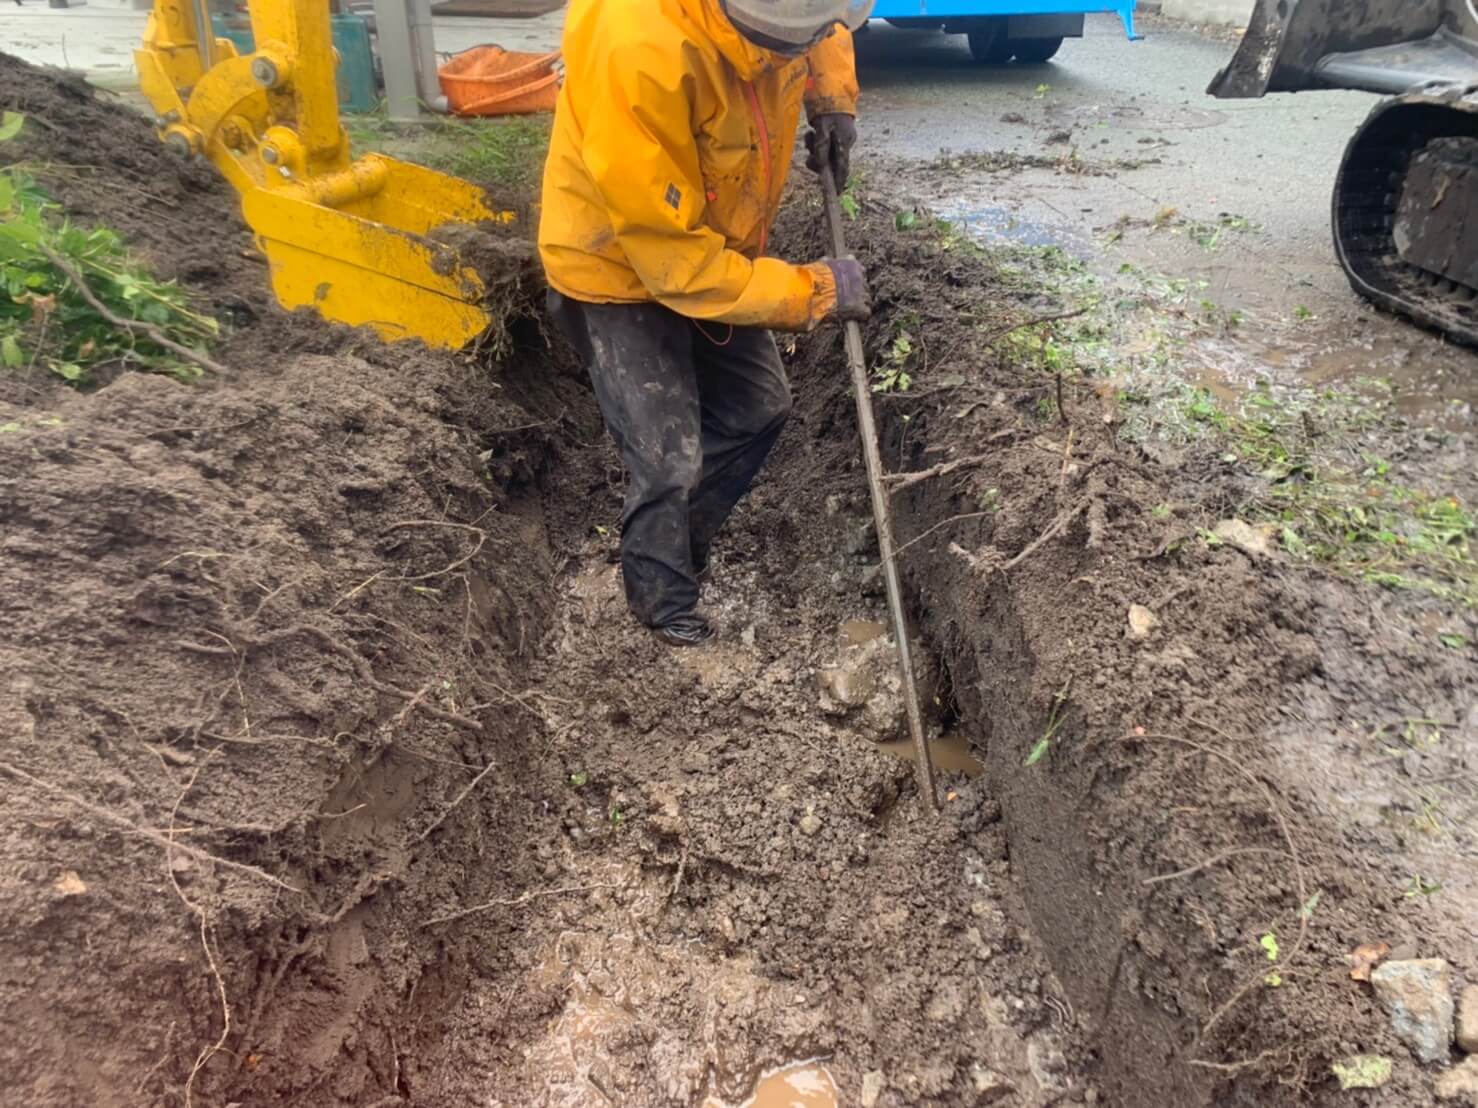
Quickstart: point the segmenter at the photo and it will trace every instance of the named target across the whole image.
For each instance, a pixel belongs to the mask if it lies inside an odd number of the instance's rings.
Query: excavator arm
[[[1471,82],[1475,75],[1475,42],[1478,26],[1465,27],[1463,0],[1283,0],[1257,4],[1245,35],[1231,62],[1218,74],[1208,91],[1220,98],[1260,97],[1266,93],[1339,88],[1398,95],[1423,84]]]
[[[135,54],[142,90],[153,106],[161,139],[184,156],[207,157],[240,194],[244,216],[268,260],[274,292],[284,308],[311,307],[329,319],[353,325],[369,324],[385,339],[419,338],[436,347],[457,348],[479,335],[490,323],[484,280],[450,243],[436,241],[441,226],[513,222],[515,215],[494,205],[483,189],[466,181],[374,153],[353,160],[339,116],[329,9],[326,0],[249,0],[255,52],[245,56],[209,30],[208,0],[156,0],[141,47]]]

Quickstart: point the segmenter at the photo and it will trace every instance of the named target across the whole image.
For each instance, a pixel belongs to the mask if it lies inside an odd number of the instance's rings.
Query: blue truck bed
[[[1028,35],[1035,21],[1063,17],[1076,21],[1081,34],[1081,17],[1088,13],[1110,13],[1118,15],[1129,39],[1139,39],[1134,26],[1135,0],[877,0],[871,16],[905,25],[941,24],[946,31],[967,32],[992,25],[1003,27],[1007,21],[1016,21]],[[1038,24],[1045,34],[1053,34],[1051,22]]]

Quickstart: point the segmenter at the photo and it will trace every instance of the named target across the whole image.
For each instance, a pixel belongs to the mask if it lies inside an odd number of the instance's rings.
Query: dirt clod
[[[879,635],[861,642],[843,641],[839,646],[840,655],[836,663],[823,666],[816,672],[821,711],[828,716],[848,721],[873,741],[881,743],[897,738],[905,727],[905,718],[897,648],[889,638]]]
[[[1213,534],[1219,539],[1250,555],[1265,556],[1269,554],[1271,549],[1271,535],[1267,527],[1256,527],[1238,519],[1229,519],[1218,522],[1213,530]]]
[[[1128,611],[1128,631],[1130,638],[1141,641],[1147,639],[1160,624],[1160,619],[1153,611],[1141,604],[1130,604]]]
[[[1468,1054],[1478,1054],[1478,984],[1468,984],[1460,992],[1457,1003],[1457,1016],[1455,1040],[1459,1048]]]
[[[1350,967],[1350,978],[1356,981],[1369,981],[1372,970],[1382,962],[1391,952],[1390,944],[1384,942],[1360,943],[1347,957]]]
[[[1469,1055],[1460,1063],[1438,1076],[1435,1082],[1435,1091],[1438,1098],[1444,1101],[1451,1101],[1470,1106],[1478,1105],[1478,1055]]]
[[[54,888],[57,894],[62,897],[70,897],[84,895],[87,891],[87,885],[75,870],[66,870],[54,881]]]

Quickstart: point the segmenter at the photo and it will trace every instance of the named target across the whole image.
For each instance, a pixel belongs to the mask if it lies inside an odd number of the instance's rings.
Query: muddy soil
[[[1020,311],[985,257],[894,231],[891,212],[869,211],[853,235],[878,284],[869,347],[881,357],[902,319],[926,319],[931,358],[953,384],[879,399],[890,465],[914,476],[896,492],[906,577],[927,654],[931,727],[971,746],[986,773],[942,775],[943,816],[923,818],[907,764],[880,747],[896,704],[839,704],[831,664],[856,659],[859,621],[879,620],[882,603],[838,336],[825,332],[789,344],[797,408],[773,462],[722,537],[705,600],[723,638],[700,652],[663,651],[624,616],[614,554],[622,475],[579,373],[532,321],[515,328],[516,353],[492,368],[292,317],[271,307],[229,194],[187,166],[150,162],[151,187],[177,199],[182,228],[209,226],[218,269],[181,277],[237,324],[221,352],[232,378],[195,386],[129,373],[87,396],[33,382],[0,404],[0,519],[4,519],[4,807],[1,1005],[20,1016],[0,1051],[10,1101],[32,1105],[721,1105],[741,1102],[764,1072],[797,1061],[825,1068],[842,1104],[1302,1104],[1336,1100],[1327,1061],[1358,1049],[1396,1058],[1392,1081],[1364,1104],[1429,1104],[1430,1083],[1343,961],[1355,944],[1381,938],[1415,956],[1445,956],[1474,980],[1469,828],[1441,841],[1415,833],[1402,781],[1461,777],[1473,759],[1472,660],[1410,633],[1427,612],[1261,556],[1193,541],[1246,496],[1203,457],[1166,466],[1115,442],[1089,396],[1066,393],[1068,427],[1038,413],[1054,385],[997,360],[989,335]],[[96,143],[153,149],[142,122],[5,62],[0,105],[61,113]],[[1390,724],[1418,711],[1445,729],[1411,761],[1382,755]],[[820,254],[818,222],[802,197],[776,235],[788,255]],[[189,250],[144,217],[127,226],[140,253],[166,267]],[[1416,870],[1446,882],[1440,897],[1403,894]],[[1143,639],[1128,632],[1131,602],[1158,617]],[[1281,940],[1275,988],[1260,937]],[[122,220],[95,188],[91,216]]]
[[[140,256],[184,281],[232,327],[218,353],[232,375],[193,387],[130,372],[85,395],[33,376],[7,373],[0,485],[4,747],[3,926],[8,937],[0,1003],[14,1017],[2,1051],[8,1102],[45,1105],[284,1103],[365,1105],[399,1087],[398,1042],[416,1045],[398,1010],[461,939],[419,926],[443,907],[451,890],[499,888],[538,876],[522,844],[520,811],[546,771],[527,757],[527,725],[507,711],[549,604],[540,524],[522,508],[550,452],[541,429],[479,367],[278,311],[229,191],[201,169],[165,158],[144,122],[74,84],[3,59],[0,105],[27,112],[26,131],[4,154],[26,159],[78,222],[104,221],[125,231]],[[151,216],[135,192],[170,199]]]
[[[874,358],[885,357],[899,321],[921,319],[953,382],[940,390],[885,401],[883,420],[895,470],[940,473],[899,492],[900,541],[921,540],[905,556],[926,633],[949,664],[960,717],[980,722],[986,771],[1003,808],[1008,845],[1039,937],[1077,1012],[1090,1014],[1102,1088],[1111,1103],[1305,1103],[1331,1091],[1328,1057],[1360,1050],[1406,1056],[1368,996],[1350,984],[1344,953],[1377,935],[1408,955],[1449,957],[1470,978],[1474,972],[1473,793],[1464,783],[1478,739],[1471,652],[1445,650],[1428,632],[1435,618],[1470,629],[1472,616],[1289,569],[1274,556],[1186,540],[1237,512],[1248,492],[1217,476],[1215,458],[1184,455],[1169,469],[1115,440],[1094,394],[995,363],[980,330],[953,322],[980,314],[984,265],[890,233],[885,211],[856,235],[884,306],[870,329]],[[1454,823],[1424,829],[1412,786],[1457,780]],[[1435,718],[1442,739],[1406,756],[1385,740],[1413,718]],[[1429,1079],[1410,1064],[1397,1064],[1388,1103],[1424,1103]],[[1453,882],[1441,899],[1407,895],[1424,862]],[[1269,985],[1259,937],[1280,938],[1277,985]],[[1149,630],[1132,628],[1131,604],[1153,613]],[[1013,312],[1020,321],[1037,311],[1028,301]],[[1047,735],[1046,755],[1027,767]]]
[[[861,621],[880,616],[880,600],[857,582],[867,562],[863,505],[848,445],[806,415],[727,532],[704,600],[723,638],[709,650],[670,653],[627,618],[613,555],[621,493],[613,458],[603,447],[552,472],[547,493],[552,540],[568,557],[547,649],[529,698],[547,720],[545,755],[560,767],[568,798],[540,850],[546,882],[520,910],[528,929],[523,945],[491,944],[469,971],[472,987],[448,1015],[443,1050],[418,1062],[412,1085],[432,1103],[581,1104],[739,1103],[766,1069],[801,1059],[823,1058],[849,1104],[870,1086],[881,1104],[960,1103],[999,1096],[1020,1104],[1081,1103],[1089,1094],[1070,1007],[1026,931],[1025,907],[1012,888],[998,806],[983,781],[946,773],[946,816],[934,822],[919,818],[906,763],[876,746],[864,710],[825,714],[817,671],[844,657]],[[795,387],[834,393],[834,368],[818,366]],[[529,1043],[495,1033],[511,1025],[538,1029]],[[934,705],[936,728],[952,716],[943,691]],[[891,738],[902,726],[894,700]]]

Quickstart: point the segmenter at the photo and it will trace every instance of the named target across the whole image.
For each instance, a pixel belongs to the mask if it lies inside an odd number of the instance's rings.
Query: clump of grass
[[[955,252],[977,258],[986,257],[986,251],[969,232],[964,224],[937,217],[933,222],[933,232],[940,249],[945,252]]]
[[[1228,234],[1235,233],[1247,233],[1259,230],[1258,225],[1244,217],[1224,213],[1213,222],[1194,222],[1189,227],[1189,234],[1196,243],[1208,252],[1214,252],[1221,246]]]
[[[1405,481],[1389,461],[1352,451],[1355,445],[1413,433],[1392,421],[1388,383],[1364,379],[1345,391],[1275,388],[1265,382],[1241,397],[1224,397],[1184,380],[1178,351],[1186,336],[1205,329],[1208,310],[1200,282],[1151,276],[1126,265],[1116,280],[1095,278],[1057,248],[1033,249],[996,247],[1004,286],[1090,305],[1085,317],[1014,332],[1000,344],[1010,361],[1029,373],[1112,382],[1122,438],[1130,442],[1158,438],[1203,445],[1228,465],[1260,478],[1259,491],[1243,511],[1249,518],[1277,524],[1284,551],[1291,557],[1390,588],[1415,590],[1464,607],[1478,606],[1478,561],[1474,557],[1478,512],[1454,495]],[[1219,225],[1224,233],[1243,233],[1253,228],[1230,218]],[[1044,421],[1055,415],[1052,398],[1043,396],[1037,413]],[[1295,318],[1312,316],[1305,308]]]
[[[1049,302],[1084,305],[1083,315],[1024,327],[994,340],[1004,362],[1021,369],[1024,381],[1070,383],[1077,402],[1090,402],[1089,385],[1125,442],[1156,440],[1199,444],[1221,462],[1261,480],[1239,515],[1275,525],[1286,555],[1385,587],[1415,590],[1459,606],[1478,607],[1478,561],[1474,557],[1478,510],[1449,491],[1400,474],[1393,464],[1369,455],[1357,462],[1359,445],[1407,441],[1414,431],[1400,422],[1389,403],[1390,383],[1365,378],[1333,390],[1275,387],[1266,381],[1245,396],[1222,396],[1186,380],[1185,344],[1212,325],[1228,329],[1242,322],[1239,313],[1225,312],[1204,296],[1206,281],[1164,277],[1124,264],[1117,275],[1099,276],[1060,248],[998,244],[984,249],[959,225],[939,219],[931,226],[942,250],[973,250],[992,262],[996,288],[1036,309]],[[1230,215],[1210,227],[1207,249],[1257,227]],[[1035,415],[1045,422],[1059,416],[1053,395],[1044,391],[1037,399]],[[1467,649],[1466,638],[1451,634],[1441,640],[1452,649]],[[1159,222],[1177,224],[1180,214],[1167,208]],[[1292,314],[1301,322],[1314,314],[1302,307]],[[918,224],[895,218],[896,227],[913,230]]]
[[[1465,606],[1478,606],[1478,563],[1472,554],[1478,533],[1478,515],[1455,496],[1414,487],[1399,480],[1387,460],[1367,454],[1351,465],[1348,451],[1324,449],[1324,437],[1341,438],[1370,429],[1382,418],[1368,403],[1329,391],[1316,394],[1274,390],[1261,386],[1238,405],[1222,402],[1204,389],[1187,388],[1182,403],[1184,438],[1200,438],[1220,450],[1223,463],[1249,470],[1267,483],[1248,509],[1248,515],[1281,525],[1282,545],[1286,553],[1387,587],[1416,590]]]
[[[129,257],[120,236],[109,228],[81,228],[71,223],[19,163],[0,170],[0,314],[0,363],[7,371],[41,366],[79,388],[92,384],[94,370],[106,365],[163,373],[185,382],[199,377],[203,369],[152,342],[144,333],[117,326],[92,306],[54,258],[61,258],[114,316],[152,326],[168,339],[201,353],[219,331],[218,321],[191,308],[188,293],[172,282],[160,282]],[[20,132],[24,117],[7,112],[0,126],[0,142]]]
[[[401,124],[390,122],[381,115],[360,115],[347,118],[345,124],[354,154],[378,152],[487,185],[529,189],[538,179],[550,137],[548,116],[527,116],[487,119],[438,118],[425,123]]]
[[[1386,481],[1362,482],[1337,473],[1316,475],[1299,489],[1274,488],[1267,505],[1275,517],[1284,522],[1284,545],[1291,553],[1321,561],[1380,585],[1422,591],[1469,607],[1478,605],[1478,568],[1472,556],[1472,541],[1478,534],[1478,518],[1457,498]]]

